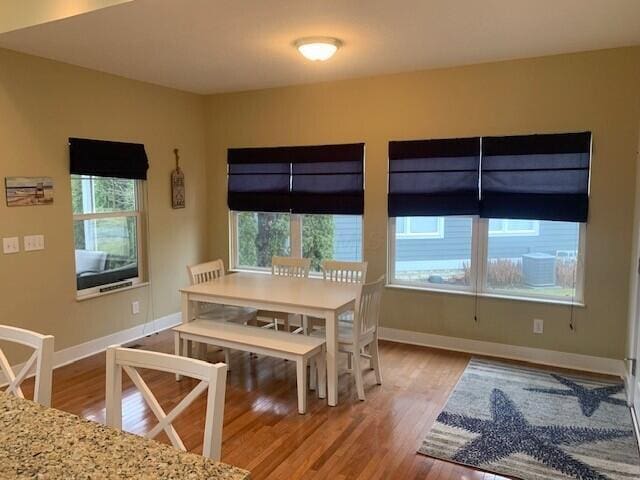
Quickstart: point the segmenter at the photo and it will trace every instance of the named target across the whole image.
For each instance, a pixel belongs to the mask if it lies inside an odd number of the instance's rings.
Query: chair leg
[[[207,359],[207,344],[201,342],[198,346],[198,358],[201,360],[206,361]]]
[[[365,399],[365,395],[364,391],[362,371],[361,364],[361,359],[360,355],[356,354],[357,355],[353,355],[353,372],[352,372],[355,377],[357,391],[359,400],[364,401]]]
[[[310,366],[309,371],[309,387],[311,391],[316,390],[317,384],[317,363],[315,357],[312,357],[309,361]]]
[[[379,349],[377,339],[376,337],[370,345],[369,351],[371,352],[371,360],[370,358],[371,365],[374,370],[376,378],[377,384],[380,385],[382,384],[382,375],[380,366]]]
[[[174,332],[174,352],[176,356],[182,356],[182,349],[181,347],[183,343],[180,337],[180,335],[178,331]],[[182,377],[180,374],[176,374],[175,377],[176,381],[181,381]]]
[[[225,363],[227,364],[228,370],[229,372],[230,368],[230,351],[228,348],[224,348],[223,350],[225,359]]]
[[[307,377],[306,360],[302,358],[298,358],[296,362],[297,376],[297,384],[298,406],[298,410],[300,414],[304,414],[306,412],[307,394]]]
[[[353,358],[353,354],[350,352],[348,352],[347,355],[347,368],[350,370],[354,369],[353,368],[352,360]]]

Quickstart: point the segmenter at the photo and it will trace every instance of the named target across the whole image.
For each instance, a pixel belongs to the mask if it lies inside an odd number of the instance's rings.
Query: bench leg
[[[302,358],[298,358],[296,362],[297,374],[297,383],[298,405],[298,410],[300,414],[304,414],[306,412],[307,394],[307,377],[306,360]]]
[[[176,356],[182,356],[182,346],[183,344],[178,331],[174,332],[174,352]],[[179,374],[175,374],[176,381],[180,381],[183,377]]]
[[[315,362],[317,367],[317,389],[318,397],[322,399],[326,398],[327,384],[326,352],[323,347],[322,352],[315,358]]]

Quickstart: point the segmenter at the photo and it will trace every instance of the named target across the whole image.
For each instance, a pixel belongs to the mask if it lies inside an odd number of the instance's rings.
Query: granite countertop
[[[249,472],[221,463],[212,461],[196,454],[182,452],[170,446],[104,426],[56,409],[43,407],[33,402],[17,398],[0,392],[0,479],[27,478],[43,480],[56,479],[178,479],[245,480],[250,478]]]

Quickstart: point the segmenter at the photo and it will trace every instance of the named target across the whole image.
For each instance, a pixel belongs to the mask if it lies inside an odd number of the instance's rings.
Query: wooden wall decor
[[[174,151],[176,162],[176,167],[171,176],[172,205],[172,209],[178,209],[185,208],[185,183],[184,174],[179,165],[179,151],[176,147]]]

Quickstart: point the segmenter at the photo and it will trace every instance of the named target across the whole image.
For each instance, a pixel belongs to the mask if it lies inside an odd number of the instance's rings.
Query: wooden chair
[[[304,258],[294,258],[290,257],[272,256],[272,275],[303,278],[308,278],[312,260]],[[282,312],[260,311],[257,317],[268,318],[268,323],[263,328],[273,328],[277,331],[279,323],[283,324],[285,331],[288,332],[291,324],[297,327],[296,333],[303,330],[303,322],[298,315],[292,315]]]
[[[196,314],[197,319],[245,324],[255,319],[257,314],[257,310],[253,308],[201,303],[197,305]],[[187,267],[188,274],[190,279],[191,285],[195,285],[206,282],[214,281],[224,276],[225,272],[224,263],[220,258],[212,261]],[[205,360],[206,354],[206,345],[200,345],[200,357]],[[224,348],[225,362],[229,365],[230,358],[229,351]],[[190,346],[188,340],[184,346],[186,351],[190,351]]]
[[[364,355],[362,350],[368,346],[370,351],[370,358],[371,366],[375,372],[377,384],[382,384],[378,343],[378,326],[382,293],[384,285],[384,275],[375,282],[363,285],[360,295],[356,300],[354,319],[351,325],[339,324],[338,333],[338,341],[339,351],[346,353],[352,358],[353,366],[351,370],[354,375],[359,399],[364,401],[365,397],[362,374],[361,359]],[[311,372],[311,387],[315,387],[316,368],[312,363]],[[310,336],[326,336],[323,329],[312,332]]]
[[[211,364],[198,360],[169,354],[111,346],[107,350],[106,369],[106,425],[122,430],[122,371],[124,370],[141,393],[145,401],[158,420],[158,424],[145,435],[146,438],[154,439],[160,432],[164,431],[175,448],[186,451],[185,446],[172,425],[176,417],[192,404],[195,399],[208,390],[202,455],[216,461],[220,461],[227,369],[224,363]],[[149,369],[183,375],[200,380],[199,384],[178,403],[167,415],[136,369],[140,368]]]
[[[366,277],[368,262],[353,262],[330,260],[323,260],[321,263],[321,268],[324,280],[347,284],[362,284],[366,281]],[[308,335],[311,330],[324,326],[325,322],[324,319],[312,317],[305,317],[304,333]],[[346,312],[339,317],[339,322],[353,322],[353,312]]]
[[[34,349],[33,353],[22,367],[19,372],[15,374],[7,358],[0,348],[0,372],[4,373],[5,379],[8,385],[4,393],[13,394],[21,398],[25,398],[20,386],[35,364],[35,385],[33,398],[35,402],[48,407],[51,406],[52,375],[54,346],[54,337],[50,335],[45,335],[19,328],[0,325],[0,340],[23,345]]]

